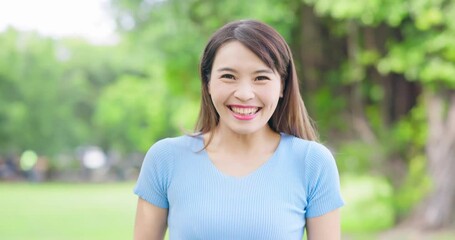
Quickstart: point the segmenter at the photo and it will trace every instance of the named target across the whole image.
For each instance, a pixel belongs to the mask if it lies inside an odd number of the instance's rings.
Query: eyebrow
[[[271,74],[275,72],[270,69],[259,69],[261,70],[257,70],[252,73],[258,74],[261,73],[269,73]],[[237,71],[235,69],[227,67],[224,67],[217,70],[219,72],[228,71],[232,72],[237,73]]]

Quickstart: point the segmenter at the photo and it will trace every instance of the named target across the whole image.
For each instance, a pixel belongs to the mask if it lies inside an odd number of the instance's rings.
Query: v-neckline
[[[242,181],[253,177],[259,175],[263,172],[270,168],[270,167],[277,159],[278,153],[282,147],[284,139],[284,134],[280,133],[280,138],[277,146],[273,153],[264,162],[254,169],[243,175],[239,176],[231,175],[224,172],[217,167],[204,147],[204,139],[202,135],[197,136],[198,145],[199,149],[204,149],[200,151],[202,152],[203,160],[209,164],[209,168],[213,170],[219,176],[226,179],[230,179],[238,181]]]

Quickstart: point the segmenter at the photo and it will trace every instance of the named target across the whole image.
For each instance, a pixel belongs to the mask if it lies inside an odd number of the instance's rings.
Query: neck
[[[268,127],[256,132],[247,134],[241,134],[222,128],[219,125],[215,130],[207,134],[208,135],[206,139],[207,140],[211,133],[213,138],[207,149],[208,151],[213,152],[245,153],[258,153],[273,152],[276,148],[280,139],[280,135],[272,130]]]

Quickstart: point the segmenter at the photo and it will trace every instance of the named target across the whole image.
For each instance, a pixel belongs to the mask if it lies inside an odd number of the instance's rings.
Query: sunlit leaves
[[[166,94],[166,89],[161,79],[146,79],[125,75],[119,79],[116,83],[109,86],[104,90],[99,100],[94,119],[96,125],[101,131],[103,140],[109,142],[111,147],[119,151],[130,151],[132,150],[144,152],[149,148],[152,142],[162,136],[168,125],[168,114],[172,111],[169,107],[165,100]]]
[[[420,80],[425,83],[441,82],[449,86],[454,87],[455,77],[455,65],[453,60],[455,56],[455,42],[452,40],[454,35],[449,32],[429,32],[431,33],[417,35],[402,42],[391,44],[389,53],[382,59],[378,63],[378,70],[383,74],[387,74],[391,72],[402,73],[410,80]]]
[[[336,19],[354,19],[365,25],[376,25],[381,22],[386,22],[394,26],[399,25],[406,15],[407,9],[407,2],[391,0],[358,0],[354,1],[350,0],[302,0],[306,3],[314,5],[316,12],[321,15],[328,15]]]
[[[429,60],[422,69],[420,77],[421,77],[422,81],[427,82],[432,82],[438,80],[444,82],[448,86],[455,89],[455,63],[451,62],[445,61],[440,58],[435,57],[430,59]]]
[[[434,26],[441,24],[443,19],[443,15],[440,9],[436,8],[431,8],[425,10],[420,13],[422,14],[417,15],[415,20],[416,22],[416,27],[421,30],[427,30]]]

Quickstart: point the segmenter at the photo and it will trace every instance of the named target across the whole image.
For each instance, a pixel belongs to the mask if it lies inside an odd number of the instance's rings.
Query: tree
[[[55,135],[60,129],[64,108],[58,104],[61,98],[58,91],[58,80],[61,73],[58,60],[54,52],[56,44],[53,40],[41,38],[34,33],[20,33],[10,29],[1,36],[2,46],[0,50],[0,81],[2,86],[0,97],[2,103],[0,114],[2,121],[0,133],[1,139],[5,140],[3,152],[31,150],[37,151],[41,154],[47,154],[54,153],[65,144],[60,139],[56,139]]]
[[[141,78],[125,75],[119,79],[116,83],[109,86],[105,89],[100,97],[94,118],[95,125],[99,131],[104,146],[125,153],[134,151],[139,152],[146,152],[150,146],[152,140],[159,139],[168,134],[169,128],[168,116],[172,111],[166,101],[167,91],[165,85],[156,78]]]
[[[455,3],[451,1],[438,1],[420,0],[397,2],[399,1],[364,1],[360,2],[326,0],[322,1],[307,0],[306,2],[313,5],[318,14],[332,17],[347,24],[348,36],[353,37],[354,44],[348,41],[348,52],[358,51],[349,57],[355,65],[350,65],[351,70],[366,70],[358,68],[358,62],[372,54],[374,61],[370,62],[377,72],[381,72],[385,90],[397,92],[412,97],[409,105],[403,108],[398,116],[393,111],[388,113],[389,120],[396,121],[400,115],[406,114],[417,102],[418,89],[409,91],[402,91],[403,84],[398,85],[386,79],[398,74],[411,83],[417,83],[423,90],[424,104],[428,114],[428,138],[426,144],[426,151],[429,173],[433,181],[433,188],[421,210],[417,210],[417,215],[424,228],[437,228],[447,226],[454,221],[453,217],[455,212],[455,186],[452,184],[455,180],[451,172],[455,171],[454,157],[455,153],[455,110],[454,103],[455,75],[454,52],[455,48],[454,37],[455,29],[451,17],[455,11]],[[369,37],[367,33],[372,31],[377,33],[375,40],[381,39],[381,34],[386,36],[386,41],[379,41],[379,47],[372,50],[369,46]],[[407,102],[398,98],[386,105],[394,104],[403,105]],[[365,33],[361,39],[358,38],[358,29],[364,29]],[[357,48],[359,39],[363,42],[362,49]]]
[[[0,154],[19,153],[28,149],[34,150],[41,155],[45,155],[51,158],[59,154],[73,151],[77,146],[89,143],[97,144],[97,139],[92,137],[92,133],[96,133],[91,121],[98,97],[103,87],[115,80],[117,75],[125,71],[125,67],[121,67],[112,46],[103,47],[99,46],[92,46],[85,42],[75,39],[55,40],[30,32],[20,32],[10,29],[0,35],[2,46],[0,50],[0,142],[2,146]]]

